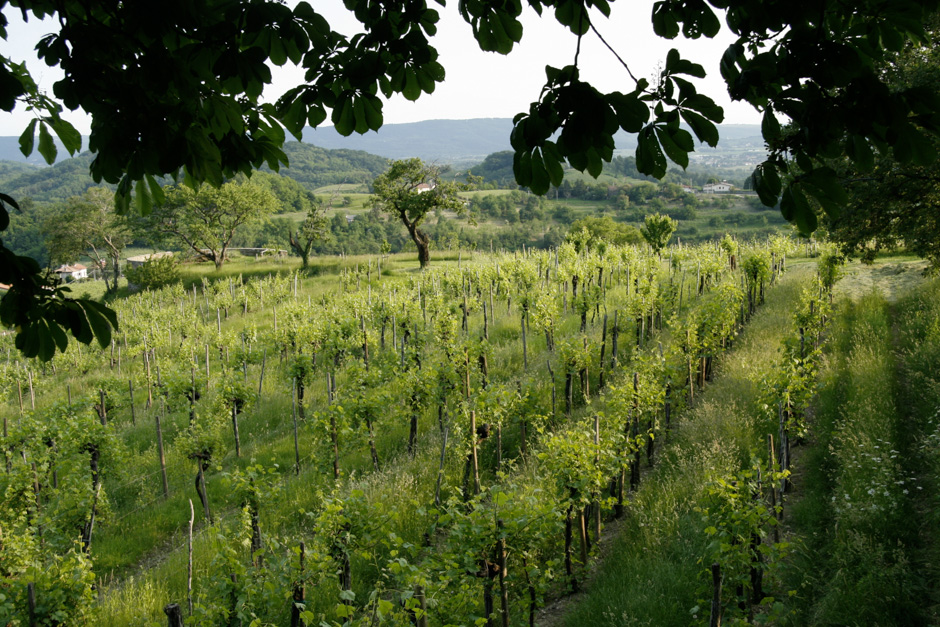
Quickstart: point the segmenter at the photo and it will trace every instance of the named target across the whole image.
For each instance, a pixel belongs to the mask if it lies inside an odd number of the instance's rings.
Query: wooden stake
[[[300,471],[300,464],[299,447],[297,413],[297,378],[292,378],[292,409],[293,427],[295,450],[295,474],[299,475]]]
[[[505,581],[508,574],[506,562],[506,548],[505,539],[503,533],[504,524],[502,520],[498,518],[497,523],[497,562],[501,604],[501,623],[502,627],[509,627],[510,622],[508,589]]]
[[[259,378],[258,391],[258,395],[260,399],[264,377],[266,361],[266,347],[263,352],[263,356],[260,375]]]
[[[129,391],[130,405],[132,420],[132,424],[136,426],[136,417],[134,400],[133,389],[133,385],[132,380],[129,379],[128,384],[129,382]]]
[[[192,583],[193,569],[193,538],[194,508],[191,498],[189,500],[191,515],[188,528],[188,561],[187,584],[187,597],[190,617],[193,613]],[[200,462],[201,469],[201,460],[196,460]]]
[[[471,453],[472,459],[472,467],[474,483],[474,494],[479,496],[481,490],[478,464],[477,443],[476,416],[474,409],[470,411],[470,432],[472,440],[472,449]]]
[[[721,569],[719,563],[713,563],[711,567],[713,590],[709,623],[709,627],[720,627],[721,623],[722,613],[721,593],[722,585]]]
[[[160,415],[155,415],[157,442],[157,448],[161,470],[161,474],[164,499],[168,499],[169,495],[168,482],[163,442]],[[162,410],[164,419],[166,415],[166,401],[162,400]]]

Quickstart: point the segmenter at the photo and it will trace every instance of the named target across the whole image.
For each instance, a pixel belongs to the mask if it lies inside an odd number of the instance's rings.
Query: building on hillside
[[[148,261],[162,258],[170,256],[174,256],[172,252],[165,251],[163,252],[157,252],[129,257],[127,261],[128,266],[132,268],[138,268]]]
[[[732,191],[733,185],[726,181],[721,181],[723,182],[705,184],[703,187],[703,193],[726,193]]]
[[[417,193],[421,193],[433,190],[436,186],[432,184],[425,183],[421,183],[414,188]]]
[[[62,281],[88,279],[87,267],[81,264],[64,264],[55,269],[54,271]]]
[[[345,215],[345,217],[347,224],[351,224],[356,218],[357,216],[353,214],[349,214]]]
[[[698,193],[698,190],[691,186],[690,185],[682,184],[681,187],[682,189],[685,193],[694,194]]]

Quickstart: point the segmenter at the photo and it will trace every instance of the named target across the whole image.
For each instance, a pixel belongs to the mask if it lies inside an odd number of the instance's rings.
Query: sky
[[[409,102],[401,96],[394,96],[384,105],[385,124],[407,123],[433,119],[509,118],[527,109],[538,97],[545,80],[545,66],[561,67],[573,63],[577,39],[547,13],[540,17],[527,7],[523,17],[524,33],[521,43],[507,56],[481,51],[472,36],[471,28],[459,15],[456,2],[452,1],[445,7],[437,7],[441,15],[438,33],[431,41],[440,53],[439,60],[446,70],[446,79],[431,95],[423,94],[417,102]],[[712,97],[725,111],[725,123],[760,124],[760,115],[748,105],[731,102],[718,72],[718,64],[722,53],[732,40],[726,27],[714,40],[663,40],[653,33],[650,19],[653,0],[622,0],[613,4],[609,20],[595,11],[591,21],[638,78],[651,78],[671,47],[677,48],[684,57],[702,64],[710,76],[697,82],[700,91]],[[16,11],[8,10],[8,41],[0,41],[0,53],[17,61],[26,60],[34,79],[49,93],[62,73],[37,60],[33,49],[37,41],[56,26],[55,22],[32,20],[24,24]],[[579,64],[582,78],[603,91],[633,91],[633,82],[618,59],[590,32],[582,40]],[[348,35],[354,33],[357,23],[339,0],[313,0],[312,5],[329,20],[334,29]],[[271,100],[303,80],[303,71],[285,67],[274,69],[274,82],[264,94]],[[18,108],[12,113],[0,112],[0,136],[19,135],[29,122],[31,114]],[[91,122],[81,111],[63,114],[83,134],[88,134]]]

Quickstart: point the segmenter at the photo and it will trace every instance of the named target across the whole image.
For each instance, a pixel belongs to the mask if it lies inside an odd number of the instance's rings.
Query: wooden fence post
[[[722,614],[721,597],[722,582],[720,565],[714,562],[711,567],[713,587],[713,594],[711,604],[709,627],[720,627]]]

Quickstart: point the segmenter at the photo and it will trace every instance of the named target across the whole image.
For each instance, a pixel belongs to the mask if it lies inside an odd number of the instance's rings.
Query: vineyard
[[[48,363],[21,360],[6,337],[0,367],[5,472],[0,474],[0,625],[533,625],[546,602],[582,588],[606,527],[612,520],[636,529],[657,504],[645,484],[655,468],[690,512],[672,532],[695,530],[692,602],[677,609],[681,624],[780,618],[788,584],[777,568],[790,551],[778,528],[790,482],[791,448],[808,435],[807,410],[815,394],[838,263],[825,254],[818,265],[793,261],[801,251],[791,240],[776,238],[764,244],[673,247],[656,256],[628,246],[479,255],[418,273],[382,256],[345,264],[338,275],[311,278],[287,273],[182,284],[115,302],[120,326],[108,348],[74,346]],[[735,447],[705,449],[707,422],[709,387],[750,321],[776,289],[788,294],[776,306],[786,318],[770,361],[748,366],[755,412],[738,407],[747,441]],[[696,462],[682,459],[683,441]]]

